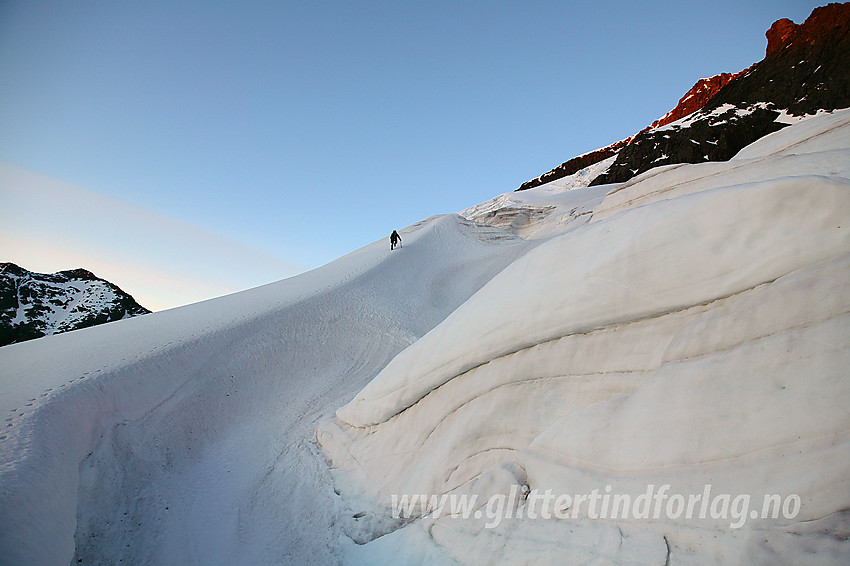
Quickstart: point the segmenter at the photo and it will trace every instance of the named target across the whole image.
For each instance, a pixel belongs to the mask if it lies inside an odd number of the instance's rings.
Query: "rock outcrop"
[[[770,55],[785,45],[789,36],[791,35],[797,26],[797,25],[786,17],[776,21],[766,33],[768,43],[766,51],[766,56]]]

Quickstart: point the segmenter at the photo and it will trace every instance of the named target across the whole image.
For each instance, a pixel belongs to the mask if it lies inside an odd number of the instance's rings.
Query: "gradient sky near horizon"
[[[428,2],[74,1],[4,0],[0,8],[0,258],[43,273],[82,266],[118,284],[149,309],[163,309],[267,283],[325,263],[431,215],[455,212],[508,191],[574,156],[629,136],[670,110],[699,77],[741,70],[764,57],[766,29],[783,16],[800,24],[819,3],[787,0],[595,2]]]

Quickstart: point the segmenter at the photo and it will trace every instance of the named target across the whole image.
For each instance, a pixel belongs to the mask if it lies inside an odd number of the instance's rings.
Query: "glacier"
[[[850,236],[850,109],[803,119],[750,145],[728,162],[660,166],[622,184],[586,187],[595,171],[420,222],[401,231],[405,247],[392,251],[384,238],[308,274],[189,306],[0,348],[0,554],[4,563],[289,564],[489,564],[502,563],[581,564],[840,563],[850,561]],[[731,526],[729,517],[596,517],[572,500],[560,518],[532,518],[532,493],[579,494],[595,491],[638,496],[661,484],[678,493],[752,494],[754,512],[761,494],[799,495],[801,505],[793,517],[755,518]],[[469,517],[439,516],[431,508],[404,520],[393,516],[391,498],[405,494],[510,496],[511,515],[492,527],[481,513]]]

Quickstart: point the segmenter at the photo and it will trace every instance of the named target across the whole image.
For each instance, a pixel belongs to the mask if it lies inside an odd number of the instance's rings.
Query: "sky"
[[[41,273],[83,267],[116,283],[149,309],[160,310],[275,281],[319,266],[431,215],[455,212],[513,189],[572,157],[629,136],[666,113],[699,78],[741,70],[764,57],[766,29],[780,17],[801,23],[819,2],[775,0],[595,2],[221,1],[77,1],[1,0],[0,5],[0,258]]]

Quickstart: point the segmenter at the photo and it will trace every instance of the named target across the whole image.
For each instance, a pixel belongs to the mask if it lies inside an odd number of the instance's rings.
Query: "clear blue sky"
[[[502,193],[576,155],[630,135],[668,111],[699,77],[738,71],[763,57],[768,26],[782,16],[801,23],[819,3],[802,1],[516,2],[296,2],[66,1],[0,1],[0,162],[50,183],[51,195],[66,191],[68,201],[79,202],[75,191],[143,212],[119,214],[126,229],[153,217],[179,226],[167,234],[193,229],[251,252],[216,255],[217,243],[201,254],[173,241],[188,272],[211,280],[246,263],[253,252],[266,267],[246,282],[222,283],[222,292],[278,279],[324,263],[432,214],[454,212]],[[16,236],[2,234],[0,260],[14,258],[44,270],[67,269],[88,258],[98,269],[148,253],[143,263],[167,288],[169,271],[156,265],[157,248],[145,249],[145,226],[134,226],[141,238],[122,254],[98,255],[98,234],[112,240],[116,228],[68,218],[60,230],[17,214]],[[17,212],[8,210],[14,190],[0,184],[0,222],[9,226]],[[143,305],[149,293],[130,274],[115,282],[134,293]],[[23,243],[40,239],[43,261],[26,261]],[[155,299],[154,309],[196,299],[181,297]],[[15,188],[15,203],[31,192],[26,183]]]

